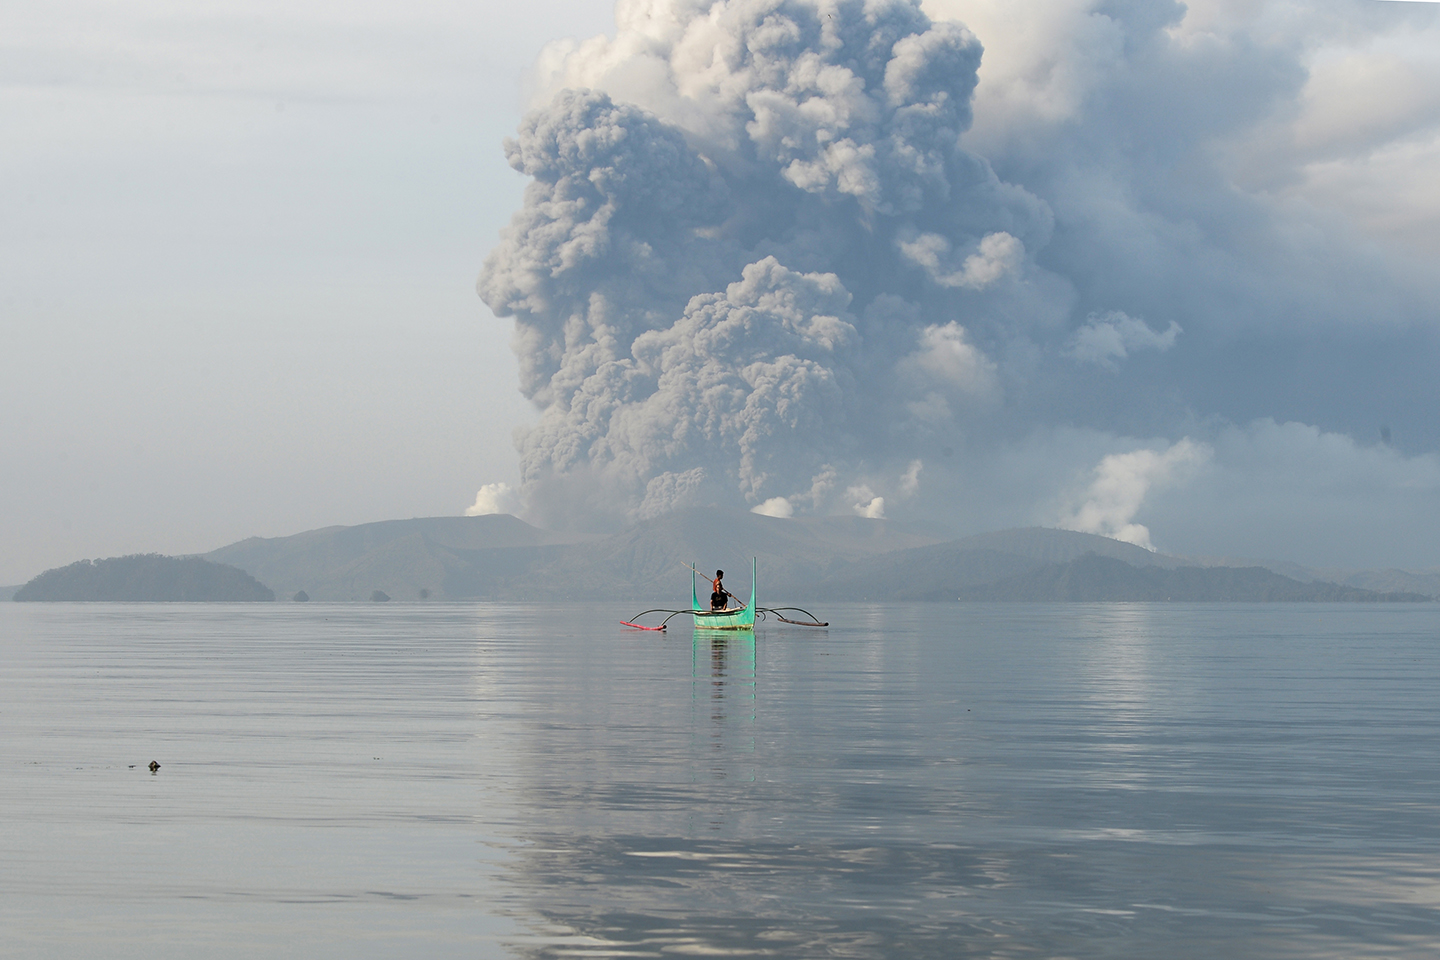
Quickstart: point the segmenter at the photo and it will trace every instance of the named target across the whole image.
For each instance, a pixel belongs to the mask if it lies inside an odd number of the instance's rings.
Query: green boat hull
[[[755,561],[752,557],[752,580],[750,602],[743,607],[714,612],[702,607],[697,590],[694,568],[692,564],[692,614],[696,630],[753,630],[755,623]]]

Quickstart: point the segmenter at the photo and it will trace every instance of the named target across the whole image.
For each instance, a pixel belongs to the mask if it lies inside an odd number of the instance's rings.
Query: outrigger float
[[[829,627],[828,622],[822,622],[807,610],[797,607],[761,608],[756,605],[756,561],[752,557],[752,578],[750,601],[742,606],[713,610],[701,606],[696,581],[698,572],[692,564],[683,564],[692,571],[692,606],[688,609],[653,608],[641,612],[627,621],[621,621],[622,625],[639,630],[665,631],[670,620],[679,615],[692,615],[696,630],[753,630],[758,617],[762,621],[772,616],[780,622],[793,625],[812,627]],[[657,613],[668,614],[658,625],[647,625],[637,622],[644,616]],[[811,619],[807,621],[788,618],[785,613],[801,614]]]

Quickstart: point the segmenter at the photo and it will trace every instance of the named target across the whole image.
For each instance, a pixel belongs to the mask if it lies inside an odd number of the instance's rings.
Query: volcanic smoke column
[[[997,178],[986,161],[961,149],[982,50],[963,25],[931,22],[916,3],[759,0],[706,3],[659,0],[620,4],[617,37],[591,40],[551,58],[554,100],[528,116],[505,148],[511,166],[532,178],[524,203],[485,264],[478,291],[497,316],[513,318],[524,393],[543,413],[521,440],[523,481],[532,512],[554,523],[590,512],[634,520],[696,502],[722,502],[786,513],[852,508],[872,516],[921,487],[921,453],[962,439],[969,427],[1003,406],[1006,377],[992,358],[1068,309],[1030,255],[1048,241],[1052,219],[1046,204]]]

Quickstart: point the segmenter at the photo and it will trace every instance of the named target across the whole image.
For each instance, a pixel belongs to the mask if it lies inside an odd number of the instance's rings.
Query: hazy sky
[[[900,4],[779,4],[789,38],[759,3],[644,2],[610,3],[3,3],[0,40],[0,333],[0,584],[83,557],[206,550],[248,535],[278,536],[329,524],[459,512],[480,501],[552,519],[577,488],[600,494],[614,520],[709,497],[776,512],[839,511],[942,519],[965,532],[1026,523],[1069,524],[1180,551],[1416,567],[1440,565],[1440,179],[1440,8],[1387,1],[932,0],[919,20]],[[493,307],[524,313],[523,366],[510,349],[513,320],[496,320],[475,290],[488,255],[482,290]],[[888,43],[856,61],[857,38],[883,20]],[[600,201],[604,214],[555,211],[575,197]],[[772,43],[768,61],[733,54]],[[512,432],[523,427],[525,485]],[[751,330],[745,350],[726,331]]]
[[[521,76],[545,41],[614,29],[610,6],[600,2],[214,2],[5,2],[0,3],[0,246],[0,407],[0,583],[22,582],[50,565],[121,553],[203,551],[249,535],[280,536],[323,525],[462,512],[481,483],[517,474],[511,431],[531,414],[519,394],[507,323],[496,322],[474,292],[481,261],[520,198],[524,180],[507,167],[500,144],[522,117]]]

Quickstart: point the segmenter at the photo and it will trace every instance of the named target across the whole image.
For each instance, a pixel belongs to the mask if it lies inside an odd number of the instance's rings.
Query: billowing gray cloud
[[[957,23],[932,24],[914,3],[816,5],[752,2],[667,8],[684,28],[666,44],[650,43],[646,55],[665,59],[665,77],[647,99],[671,107],[668,118],[589,89],[563,88],[549,105],[532,113],[507,149],[512,166],[533,178],[525,204],[481,275],[480,293],[499,316],[514,316],[524,392],[543,409],[541,420],[522,440],[524,483],[533,491],[582,469],[639,517],[702,497],[754,506],[780,497],[811,510],[831,510],[855,484],[900,483],[890,461],[911,462],[917,437],[954,431],[966,412],[998,401],[1004,385],[974,324],[988,325],[990,340],[1003,331],[982,312],[986,299],[1009,302],[1026,283],[1026,242],[1043,245],[1052,224],[1044,203],[997,178],[984,160],[960,148],[981,53],[975,37]],[[580,50],[570,67],[605,61],[605,50]],[[896,449],[878,449],[870,438],[893,430]]]
[[[1040,3],[1023,8],[986,0],[910,0],[654,0],[617,6],[617,35],[549,48],[536,70],[542,100],[506,148],[512,166],[532,178],[524,206],[485,265],[479,291],[498,316],[513,316],[524,391],[542,414],[521,439],[523,496],[536,519],[574,522],[579,511],[633,519],[689,503],[725,502],[776,515],[831,511],[958,518],[962,526],[998,521],[1063,523],[1165,544],[1166,518],[1147,517],[1160,495],[1241,463],[1227,430],[1278,443],[1281,436],[1233,424],[1292,422],[1319,437],[1369,434],[1383,421],[1407,439],[1412,460],[1440,442],[1434,417],[1437,288],[1399,252],[1388,253],[1341,215],[1283,197],[1272,184],[1297,182],[1320,149],[1310,84],[1319,47],[1345,34],[1274,16],[1265,26],[1205,2]],[[1330,14],[1379,36],[1419,22],[1336,1]],[[1265,129],[1290,146],[1291,179],[1254,159]],[[1393,117],[1359,139],[1385,146],[1416,129]],[[1429,123],[1430,99],[1414,97],[1414,124]],[[1346,156],[1330,132],[1322,155]],[[1000,463],[1033,475],[998,477]]]

